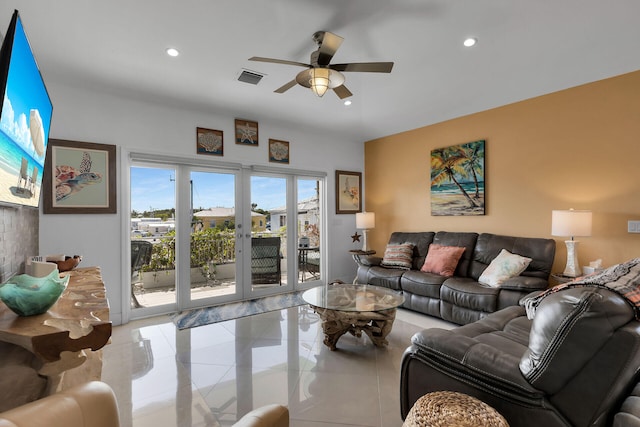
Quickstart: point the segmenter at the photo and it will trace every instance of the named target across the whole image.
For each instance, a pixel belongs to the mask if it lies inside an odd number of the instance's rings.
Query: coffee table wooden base
[[[385,337],[391,332],[396,313],[396,308],[379,311],[366,311],[362,312],[333,310],[310,305],[313,309],[321,318],[323,331],[325,335],[324,344],[328,346],[332,351],[336,349],[336,345],[339,338],[343,335],[348,332],[357,337],[361,337],[363,331],[377,347],[383,347],[389,344]]]

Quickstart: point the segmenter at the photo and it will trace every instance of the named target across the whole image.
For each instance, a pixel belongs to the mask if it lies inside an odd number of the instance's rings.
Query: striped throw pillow
[[[381,265],[381,266],[389,268],[396,268],[409,270],[412,266],[413,252],[414,245],[410,243],[404,243],[402,244],[387,244]]]

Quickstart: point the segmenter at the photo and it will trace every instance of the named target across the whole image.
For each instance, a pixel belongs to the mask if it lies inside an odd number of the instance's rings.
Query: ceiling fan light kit
[[[340,72],[326,68],[318,68],[313,68],[300,72],[296,77],[296,82],[302,86],[309,88],[319,97],[322,97],[328,89],[334,89],[344,84],[345,78]]]
[[[309,74],[311,75],[310,83],[312,91],[319,97],[321,97],[325,94],[329,87],[330,83],[329,74],[330,74],[328,69],[319,69],[311,69]]]
[[[289,65],[301,66],[307,69],[297,74],[294,80],[290,81],[274,91],[282,94],[297,84],[310,89],[319,97],[323,96],[327,90],[332,89],[341,100],[354,95],[344,86],[345,76],[340,72],[367,72],[390,73],[393,67],[393,62],[378,62],[330,64],[330,62],[342,42],[343,38],[327,31],[317,31],[312,37],[318,46],[317,50],[312,52],[309,64],[299,62],[261,57],[252,57],[248,60],[256,61]]]

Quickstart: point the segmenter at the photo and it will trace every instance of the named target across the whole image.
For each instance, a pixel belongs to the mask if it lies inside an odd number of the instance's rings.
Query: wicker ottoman
[[[439,391],[426,394],[417,400],[406,417],[403,427],[509,427],[505,419],[493,408],[487,404],[473,397],[459,392]]]

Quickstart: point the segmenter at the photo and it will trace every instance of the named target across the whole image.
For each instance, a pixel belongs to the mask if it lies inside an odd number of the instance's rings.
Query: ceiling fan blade
[[[344,85],[342,85],[333,89],[336,94],[340,99],[344,99],[349,97],[353,95]]]
[[[254,57],[249,58],[249,60],[254,61],[272,63],[300,66],[308,68],[309,68],[313,67],[309,64],[307,64],[299,62],[284,60],[270,58],[258,57],[254,56]]]
[[[285,92],[297,84],[297,82],[295,79],[291,81],[282,86],[274,91],[276,93],[283,93]]]
[[[390,73],[393,67],[394,63],[392,62],[370,62],[368,63],[356,63],[334,64],[329,66],[331,69],[342,72],[371,72]]]
[[[318,57],[317,61],[319,66],[327,66],[338,49],[343,42],[343,38],[337,35],[327,31],[326,30],[322,36],[321,42],[318,52]]]

